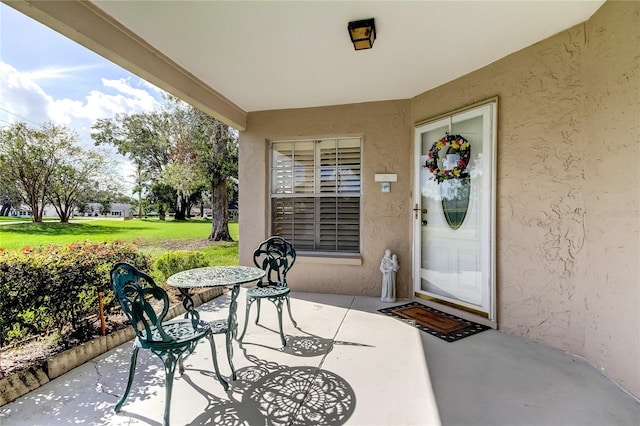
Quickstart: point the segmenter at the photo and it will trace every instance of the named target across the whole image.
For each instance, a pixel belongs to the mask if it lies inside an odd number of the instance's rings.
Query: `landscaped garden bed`
[[[112,332],[104,336],[95,337],[84,342],[80,342],[68,349],[61,345],[54,345],[47,343],[47,339],[34,339],[12,348],[3,348],[0,352],[0,362],[3,374],[0,378],[0,406],[6,404],[96,357],[134,338],[135,334],[133,329],[125,319],[120,324],[123,328]],[[223,288],[213,288],[211,289],[200,289],[193,299],[195,307],[223,294]],[[169,320],[185,313],[184,308],[177,298],[171,297],[172,306],[164,319]]]
[[[133,331],[114,298],[110,286],[109,270],[117,261],[126,261],[151,274],[159,285],[163,285],[168,276],[181,270],[202,266],[237,264],[237,243],[212,242],[202,238],[193,238],[194,234],[205,235],[210,228],[210,224],[199,222],[176,223],[156,221],[97,221],[79,225],[72,224],[62,227],[55,223],[1,226],[2,246],[0,251],[0,317],[2,340],[0,347],[0,406],[100,354],[133,338]],[[177,290],[166,286],[172,308],[171,315],[179,315],[181,296]],[[220,289],[201,290],[194,300],[198,305],[222,293]],[[99,303],[100,292],[103,300],[106,336],[102,336]],[[64,243],[71,235],[84,243]],[[49,245],[52,233],[61,244]],[[231,232],[237,239],[237,224],[232,224]],[[117,236],[128,237],[128,241],[116,240]],[[86,231],[79,233],[78,226]]]

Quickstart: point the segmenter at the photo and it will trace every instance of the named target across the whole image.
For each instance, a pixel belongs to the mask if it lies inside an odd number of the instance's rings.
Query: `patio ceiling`
[[[605,1],[353,1],[349,2],[319,1],[278,2],[264,1],[77,1],[60,2],[8,0],[8,4],[101,54],[114,62],[241,129],[246,127],[246,113],[251,111],[296,108],[410,98],[489,64],[501,58],[588,19]],[[378,36],[372,49],[355,52],[347,33],[347,22],[374,17]],[[134,44],[141,45],[147,54],[127,50]],[[168,65],[174,73],[165,72]]]

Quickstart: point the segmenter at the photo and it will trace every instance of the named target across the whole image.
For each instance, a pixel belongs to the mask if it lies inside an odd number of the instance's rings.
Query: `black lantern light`
[[[376,33],[374,19],[370,19],[349,22],[348,29],[351,40],[354,45],[355,50],[371,49],[376,38]]]

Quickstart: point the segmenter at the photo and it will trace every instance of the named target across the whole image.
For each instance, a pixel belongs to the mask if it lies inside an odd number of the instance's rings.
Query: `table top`
[[[214,267],[205,267],[187,270],[178,273],[171,276],[167,279],[167,284],[176,287],[186,288],[199,287],[208,287],[233,286],[256,281],[265,275],[265,271],[259,268],[243,266],[216,266]]]

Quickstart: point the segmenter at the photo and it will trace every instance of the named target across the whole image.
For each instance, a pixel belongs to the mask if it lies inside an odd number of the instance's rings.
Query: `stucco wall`
[[[364,159],[363,266],[305,265],[297,270],[296,290],[371,295],[380,295],[378,265],[385,247],[397,252],[401,263],[398,279],[400,297],[411,295],[411,184],[413,123],[496,96],[499,100],[497,186],[497,267],[498,317],[500,329],[584,356],[635,396],[640,397],[640,27],[640,2],[607,2],[590,20],[441,87],[421,94],[410,101],[387,102],[298,110],[250,113],[247,131],[241,135],[240,262],[249,263],[252,249],[269,231],[266,169],[269,139],[347,135],[363,135]],[[381,194],[372,177],[377,172],[399,173],[391,194]]]
[[[593,363],[604,368],[605,372],[640,399],[640,1],[621,3],[607,2],[587,25],[588,50],[585,65],[585,84],[587,88],[585,138],[585,197],[587,216],[586,236],[587,270],[585,281],[585,355]]]
[[[640,396],[640,191],[639,134],[640,124],[639,81],[640,45],[639,2],[607,2],[590,20],[441,87],[417,96],[412,103],[412,121],[418,121],[495,95],[499,96],[497,207],[497,269],[498,315],[500,328],[584,356],[636,396]]]
[[[467,105],[495,95],[499,96],[497,167],[497,251],[496,256],[499,327],[574,352],[582,351],[584,339],[584,282],[586,269],[586,253],[584,249],[585,205],[582,190],[584,183],[584,119],[583,106],[585,101],[584,84],[581,77],[584,27],[580,25],[457,80],[416,97],[412,104],[412,120],[417,121]]]
[[[412,131],[409,116],[409,100],[317,108],[249,113],[247,130],[240,134],[240,191],[239,195],[240,231],[240,264],[251,264],[252,252],[259,242],[268,236],[270,231],[269,214],[268,177],[269,141],[344,136],[362,136],[362,221],[361,225],[362,247],[361,265],[346,265],[334,258],[311,258],[299,257],[289,276],[297,291],[321,292],[375,296],[380,296],[381,284],[380,261],[387,247],[399,256],[400,268],[397,275],[398,297],[411,297],[411,188],[410,173],[412,153]],[[391,183],[391,193],[381,193],[380,184],[373,181],[375,173],[397,173],[398,182]]]

